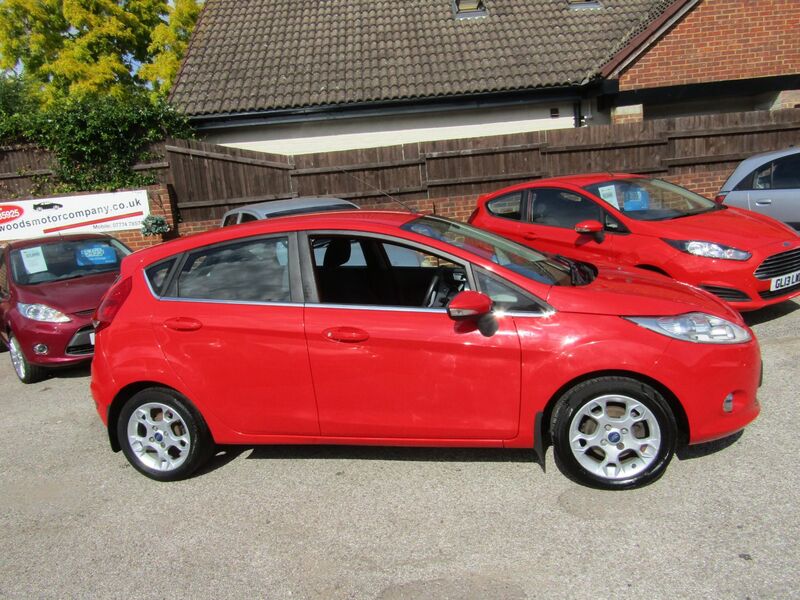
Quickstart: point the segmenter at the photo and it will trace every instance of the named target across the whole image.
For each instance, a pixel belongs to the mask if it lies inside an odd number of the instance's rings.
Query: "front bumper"
[[[754,338],[749,343],[726,346],[713,344],[695,344],[675,340],[671,341],[662,360],[664,367],[673,373],[684,373],[667,384],[680,400],[688,421],[690,444],[703,443],[728,436],[742,429],[756,418],[761,410],[756,394],[761,381],[762,369],[760,350],[757,342]],[[732,407],[727,411],[725,400],[731,394],[733,398]],[[686,373],[699,374],[692,377],[685,377]]]
[[[753,256],[746,261],[737,261],[705,258],[686,254],[681,252],[666,265],[666,269],[674,278],[704,289],[725,301],[733,308],[741,312],[756,310],[800,296],[800,283],[781,290],[770,291],[771,277],[758,278],[756,272],[767,260],[783,254],[800,250],[800,242],[788,247],[779,242],[753,251]],[[796,270],[794,263],[787,263],[786,269],[777,271],[774,275],[791,273]]]
[[[90,339],[90,334],[93,330],[90,316],[78,316],[70,315],[71,321],[66,323],[50,323],[34,321],[17,315],[12,320],[12,329],[25,357],[29,363],[45,367],[68,366],[85,362],[91,360],[94,352],[94,348]],[[37,352],[34,348],[38,346],[46,346],[46,353]]]

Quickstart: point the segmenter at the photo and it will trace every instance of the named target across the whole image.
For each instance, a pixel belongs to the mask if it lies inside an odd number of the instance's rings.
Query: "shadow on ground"
[[[737,442],[742,436],[745,431],[739,431],[727,437],[707,443],[693,445],[684,447],[676,452],[676,456],[681,460],[688,460],[705,457],[728,448]]]
[[[745,320],[750,327],[763,323],[788,315],[800,309],[800,304],[793,302],[782,302],[782,303],[774,305],[755,311],[742,314]]]
[[[247,459],[274,460],[288,459],[295,460],[327,460],[332,459],[392,461],[429,462],[503,462],[536,463],[536,455],[531,449],[476,448],[417,448],[317,445],[303,446],[225,446],[218,449],[217,453],[199,473],[210,472],[224,466],[248,451]]]

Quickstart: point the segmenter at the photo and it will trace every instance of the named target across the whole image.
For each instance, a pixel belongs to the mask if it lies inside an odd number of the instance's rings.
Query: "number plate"
[[[800,283],[800,270],[781,276],[770,279],[770,291],[775,291],[785,289]]]
[[[94,332],[90,332],[89,335],[89,339],[92,346],[96,345],[95,344],[95,334]]]

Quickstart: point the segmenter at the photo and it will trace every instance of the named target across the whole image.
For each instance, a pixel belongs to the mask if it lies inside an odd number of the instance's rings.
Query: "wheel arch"
[[[584,374],[573,379],[561,386],[548,401],[543,411],[540,423],[542,439],[542,447],[545,448],[552,443],[550,427],[553,410],[560,398],[569,390],[577,385],[589,380],[602,377],[624,377],[635,380],[653,387],[662,395],[668,404],[675,418],[678,430],[678,443],[681,447],[688,443],[690,431],[687,415],[681,403],[675,394],[666,386],[657,380],[637,372],[622,370],[602,370]]]

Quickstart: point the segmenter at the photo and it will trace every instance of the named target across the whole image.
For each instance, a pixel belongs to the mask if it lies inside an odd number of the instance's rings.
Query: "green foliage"
[[[144,93],[119,98],[111,96],[87,96],[57,101],[48,108],[25,119],[24,132],[26,139],[52,152],[57,162],[55,173],[59,192],[106,190],[140,186],[154,183],[152,176],[131,171],[131,167],[148,153],[150,144],[164,140],[166,136],[191,137],[191,131],[184,117],[162,100],[151,101]]]
[[[170,228],[165,218],[161,216],[149,215],[143,219],[141,230],[142,235],[147,236],[160,235],[169,232]]]
[[[0,76],[0,143],[11,143],[23,140],[27,122],[32,114],[38,110],[39,104],[35,86],[24,78],[13,74],[8,76]]]
[[[148,49],[152,54],[152,59],[149,63],[142,65],[138,75],[151,84],[155,95],[166,95],[170,89],[177,75],[181,61],[188,46],[189,40],[200,12],[201,7],[197,0],[174,0],[168,22],[163,22],[156,26],[152,33],[150,45]]]
[[[64,97],[80,97],[101,93],[121,97],[129,93],[132,88],[146,89],[165,95],[171,85],[200,10],[198,0],[91,0],[0,0],[0,69],[21,71],[38,84],[46,103],[52,103]]]

